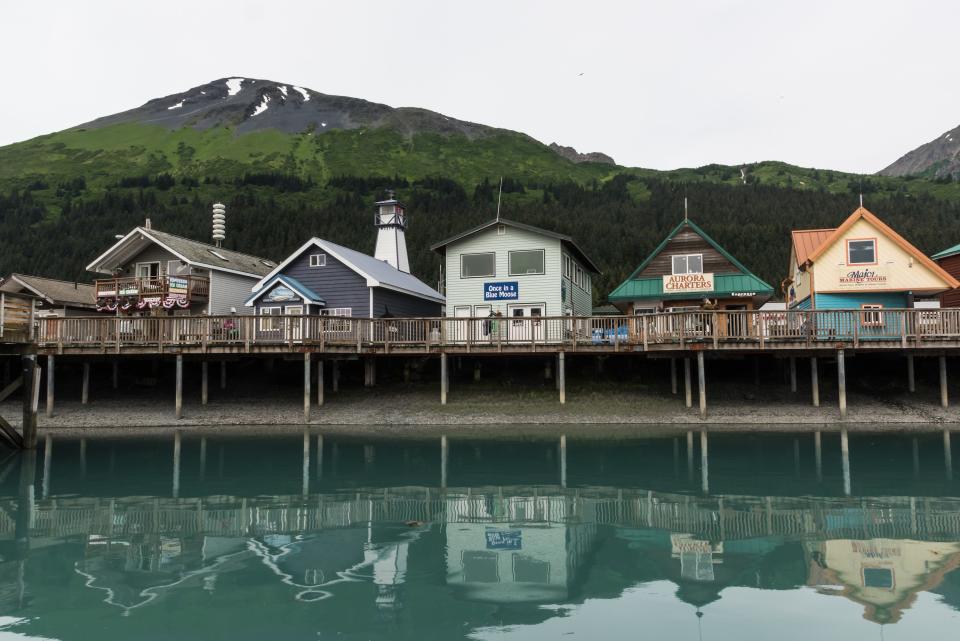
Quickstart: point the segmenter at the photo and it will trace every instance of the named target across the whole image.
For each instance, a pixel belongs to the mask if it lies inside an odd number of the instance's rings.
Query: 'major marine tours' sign
[[[887,282],[887,275],[878,270],[876,266],[870,267],[849,267],[841,268],[838,280],[839,287],[846,289],[871,289],[879,287],[882,288],[886,286]]]
[[[676,274],[663,276],[663,294],[671,294],[710,292],[714,291],[714,275],[711,273],[692,273],[690,274]]]

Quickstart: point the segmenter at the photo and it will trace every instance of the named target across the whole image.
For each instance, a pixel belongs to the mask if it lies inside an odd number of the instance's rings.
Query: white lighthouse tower
[[[386,262],[402,272],[410,272],[405,236],[406,222],[405,206],[394,198],[393,192],[388,192],[388,199],[376,203],[377,208],[375,223],[378,233],[374,257]]]

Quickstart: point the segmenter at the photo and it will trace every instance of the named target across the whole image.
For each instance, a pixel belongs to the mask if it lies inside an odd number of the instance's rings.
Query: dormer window
[[[691,274],[699,274],[703,273],[703,258],[702,254],[689,254],[685,255],[676,255],[672,256],[672,275]]]
[[[208,252],[212,254],[214,256],[225,262],[229,262],[229,259],[216,250],[212,249],[209,249]]]
[[[877,263],[876,252],[876,239],[853,239],[847,241],[847,265],[873,265]]]
[[[326,254],[312,254],[309,258],[309,263],[310,267],[324,267],[326,264]]]

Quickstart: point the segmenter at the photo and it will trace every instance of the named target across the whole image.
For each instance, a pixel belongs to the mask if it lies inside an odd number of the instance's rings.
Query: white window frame
[[[703,253],[691,253],[689,254],[675,254],[671,256],[671,275],[697,274],[702,274],[704,265],[703,262]],[[689,266],[689,258],[694,256],[698,257],[700,261],[700,271],[690,271]],[[681,258],[684,259],[684,271],[678,271],[676,265],[676,260]]]
[[[140,262],[136,263],[135,270],[135,275],[137,279],[144,278],[159,278],[161,275],[161,267],[162,265],[160,261],[149,261],[145,262]],[[148,266],[156,265],[157,269],[157,273],[156,276],[151,276],[149,273],[145,276],[141,275],[140,271],[142,266]]]
[[[512,250],[508,251],[508,276],[521,276],[546,275],[546,268],[545,249],[530,249],[528,250]],[[543,269],[538,272],[532,272],[528,271],[523,273],[515,272],[512,268],[512,256],[519,253],[541,253]]]
[[[860,305],[861,313],[860,322],[863,327],[884,327],[885,324],[883,310],[884,306],[880,304],[868,304]]]
[[[856,238],[846,240],[846,254],[847,264],[851,266],[868,266],[878,264],[877,253],[877,238]],[[859,242],[869,242],[872,246],[873,260],[868,262],[861,261],[859,262],[855,262],[851,260],[851,243],[856,243]]]
[[[311,268],[324,267],[326,266],[326,261],[327,255],[324,253],[319,253],[315,254],[311,254],[309,257],[309,265]]]
[[[260,332],[278,331],[282,328],[278,325],[275,326],[276,320],[270,317],[277,316],[282,316],[282,306],[270,306],[268,307],[260,307],[258,313],[260,317],[258,322],[259,330]],[[267,323],[264,321],[270,321]]]
[[[563,276],[570,280],[571,277],[571,270],[572,260],[569,255],[564,254],[563,259]]]
[[[352,317],[352,308],[325,308],[320,311],[320,316],[345,317]],[[348,320],[337,320],[332,323],[325,324],[325,331],[336,332],[343,332],[350,331],[352,322]]]
[[[492,278],[496,277],[496,252],[473,252],[469,253],[460,253],[460,276],[462,279],[483,278]],[[482,256],[492,256],[492,273],[488,274],[464,276],[464,257],[471,256]]]
[[[283,310],[284,315],[304,315],[305,311],[305,306],[302,304],[295,305],[286,305]],[[300,310],[297,312],[291,311],[293,310]]]

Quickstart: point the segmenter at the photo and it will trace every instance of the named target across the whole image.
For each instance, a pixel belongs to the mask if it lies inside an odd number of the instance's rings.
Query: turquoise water
[[[818,455],[814,434],[709,435],[706,459],[700,433],[664,437],[611,441],[572,437],[511,441],[466,439],[386,440],[325,436],[312,432],[264,437],[189,436],[148,439],[53,439],[34,454],[12,455],[0,464],[0,639],[119,640],[217,639],[246,640],[662,639],[761,640],[960,640],[960,488],[953,476],[949,445],[940,431],[915,436],[852,434],[845,462],[838,433],[824,433]]]

